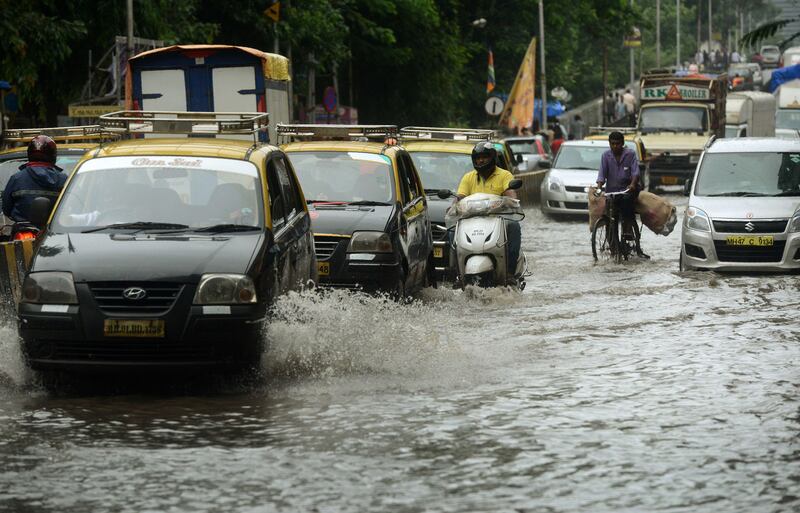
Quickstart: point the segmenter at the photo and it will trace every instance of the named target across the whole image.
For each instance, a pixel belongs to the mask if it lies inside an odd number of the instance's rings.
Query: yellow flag
[[[536,38],[533,38],[528,47],[516,77],[498,124],[507,126],[512,129],[519,129],[532,126],[533,122],[535,90]]]

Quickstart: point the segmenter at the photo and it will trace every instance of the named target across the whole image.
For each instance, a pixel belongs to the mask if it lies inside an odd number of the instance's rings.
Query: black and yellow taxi
[[[0,151],[0,195],[11,177],[28,161],[27,154],[27,144],[38,135],[46,135],[52,138],[57,144],[57,153],[56,166],[69,176],[78,162],[88,150],[95,148],[102,142],[119,138],[119,134],[102,130],[99,125],[86,125],[85,126],[55,127],[19,129],[8,129],[3,135],[3,143],[4,149]],[[12,221],[0,213],[0,239],[7,238],[10,232]]]
[[[160,113],[135,111],[107,114],[100,121],[109,130],[123,131],[134,138],[102,145],[86,154],[73,171],[40,239],[18,305],[19,329],[25,354],[32,368],[73,371],[100,369],[222,368],[251,366],[259,361],[263,347],[262,331],[270,304],[280,293],[305,286],[317,277],[308,209],[290,162],[278,147],[258,142],[257,134],[267,129],[268,114]],[[253,135],[250,141],[223,138]]]
[[[429,261],[432,245],[431,225],[428,215],[428,203],[422,183],[409,153],[396,143],[397,130],[395,126],[362,125],[279,125],[278,136],[288,142],[283,147],[292,162],[310,208],[320,283],[326,285],[389,292],[400,297],[410,294],[424,286],[431,279]]]
[[[471,158],[473,148],[478,142],[491,140],[498,151],[498,166],[509,171],[509,164],[504,146],[493,140],[494,134],[492,130],[461,128],[429,127],[418,127],[410,126],[400,129],[400,140],[403,147],[407,150],[420,174],[429,206],[433,235],[433,243],[432,258],[437,278],[450,279],[455,278],[455,269],[449,269],[450,259],[450,250],[445,222],[445,212],[452,203],[453,198],[443,199],[437,195],[440,190],[456,191],[463,176],[474,168]]]

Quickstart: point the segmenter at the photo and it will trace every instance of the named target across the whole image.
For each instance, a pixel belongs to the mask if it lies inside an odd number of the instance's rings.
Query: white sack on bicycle
[[[588,193],[589,217],[589,230],[591,232],[597,219],[604,215],[606,204],[606,198],[603,192],[599,195],[595,194],[597,187],[595,186],[590,186]]]
[[[645,191],[639,193],[635,208],[640,217],[643,224],[656,234],[667,236],[672,232],[677,221],[676,208],[667,200],[655,194]]]

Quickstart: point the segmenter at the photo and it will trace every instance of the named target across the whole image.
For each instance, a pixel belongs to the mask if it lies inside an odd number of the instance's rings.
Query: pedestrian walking
[[[576,114],[573,118],[570,124],[569,129],[569,140],[582,140],[585,136],[585,124],[580,115]]]

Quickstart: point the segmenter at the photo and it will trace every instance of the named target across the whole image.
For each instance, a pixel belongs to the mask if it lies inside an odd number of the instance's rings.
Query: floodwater
[[[265,332],[272,346],[264,358],[264,379],[255,382],[153,383],[120,389],[110,380],[48,394],[21,362],[13,328],[0,329],[0,511],[90,512],[289,511],[477,511],[586,512],[609,511],[761,512],[800,511],[800,279],[796,276],[739,276],[678,272],[679,226],[668,239],[645,231],[642,244],[653,260],[595,265],[592,260],[587,222],[548,219],[532,209],[523,223],[523,246],[536,271],[524,293],[499,290],[479,291],[426,290],[417,301],[406,305],[345,293],[292,295],[280,301],[276,317]],[[682,212],[686,198],[670,196]]]

